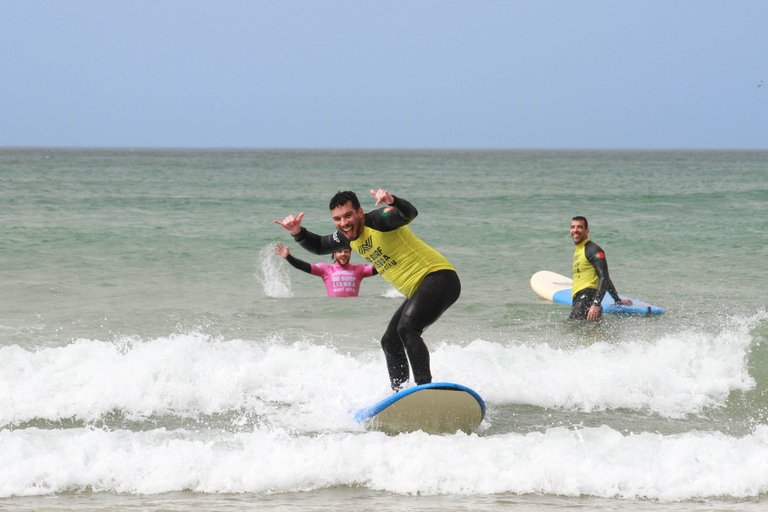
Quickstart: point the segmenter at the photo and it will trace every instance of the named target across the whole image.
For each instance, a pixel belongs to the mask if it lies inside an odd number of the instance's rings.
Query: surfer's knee
[[[389,330],[384,333],[380,341],[381,346],[386,355],[393,355],[404,351],[402,342],[398,333]]]
[[[402,322],[398,325],[397,332],[398,336],[406,347],[410,346],[414,343],[423,343],[422,337],[421,337],[423,330],[415,328],[407,322]]]

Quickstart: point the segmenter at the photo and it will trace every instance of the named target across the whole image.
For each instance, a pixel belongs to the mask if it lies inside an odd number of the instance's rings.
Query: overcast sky
[[[0,0],[0,146],[319,148],[403,148],[768,149],[768,0],[647,0],[464,0],[267,0],[239,1],[217,0]]]

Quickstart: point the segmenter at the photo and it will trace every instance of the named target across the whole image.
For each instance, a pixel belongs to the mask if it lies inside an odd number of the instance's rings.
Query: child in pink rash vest
[[[285,258],[288,263],[300,270],[322,278],[324,282],[329,297],[358,297],[361,282],[363,278],[370,277],[379,273],[372,265],[361,264],[349,265],[350,250],[347,249],[333,253],[334,260],[333,264],[320,263],[312,264],[298,259],[292,256],[287,248],[281,242],[276,245],[276,253]]]

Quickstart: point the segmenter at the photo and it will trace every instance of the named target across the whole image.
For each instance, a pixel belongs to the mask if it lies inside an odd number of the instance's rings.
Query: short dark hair
[[[329,209],[332,210],[340,206],[344,206],[347,202],[351,202],[354,210],[358,210],[361,206],[359,201],[355,193],[351,191],[338,191],[332,198],[329,205]]]
[[[572,221],[582,221],[585,229],[588,229],[588,222],[586,218],[582,216],[574,216],[572,219]]]

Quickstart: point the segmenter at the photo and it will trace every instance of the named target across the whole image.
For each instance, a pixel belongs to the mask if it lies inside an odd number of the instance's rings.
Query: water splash
[[[383,297],[388,298],[403,298],[406,297],[395,288],[393,287],[389,287],[382,295]]]
[[[276,298],[290,298],[294,296],[290,277],[284,260],[275,254],[273,245],[267,245],[259,252],[258,263],[258,270],[254,273],[256,280],[262,285],[265,296]]]

